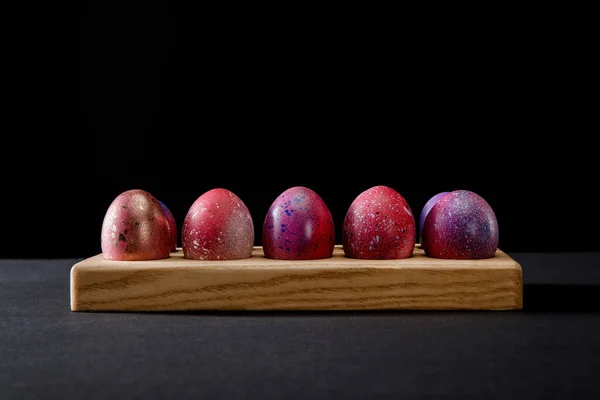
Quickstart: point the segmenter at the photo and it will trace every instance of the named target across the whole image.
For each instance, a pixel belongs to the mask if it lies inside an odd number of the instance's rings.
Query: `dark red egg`
[[[151,260],[169,258],[171,250],[171,232],[167,215],[157,199],[147,191],[139,189],[132,189],[119,194],[112,202],[106,212],[103,220],[101,234],[101,243],[103,258],[107,260],[124,261]]]
[[[184,258],[199,260],[231,260],[248,258],[252,256],[254,241],[254,225],[250,211],[241,198],[229,190],[221,188],[216,188],[208,191],[198,197],[189,209],[185,217],[182,228],[182,247]]]
[[[400,259],[412,256],[416,240],[416,222],[410,206],[402,195],[391,187],[380,185],[366,190],[359,194],[351,204],[347,212],[343,223],[342,238],[343,249],[346,257],[364,259]]]
[[[423,248],[427,256],[446,259],[481,259],[494,257],[499,243],[499,230],[497,218],[490,204],[479,195],[469,190],[454,190],[445,195],[434,204],[425,219],[423,226]]]
[[[264,220],[262,231],[262,244],[265,256],[274,259],[300,260],[317,259],[332,257],[335,241],[335,230],[332,216],[328,207],[324,201],[316,192],[309,188],[301,186],[296,186],[288,189],[278,196],[271,205]]]

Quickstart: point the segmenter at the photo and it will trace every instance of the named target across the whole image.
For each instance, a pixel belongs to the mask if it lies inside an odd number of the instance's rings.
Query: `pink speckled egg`
[[[275,259],[298,260],[320,259],[332,257],[335,241],[335,230],[332,216],[328,207],[324,201],[316,192],[309,188],[301,186],[295,186],[284,191],[274,200],[268,211],[263,224],[262,233],[262,243],[265,257]]]
[[[351,204],[347,212],[343,223],[342,238],[343,249],[346,257],[362,259],[401,259],[411,257],[416,243],[416,222],[410,206],[402,195],[391,187],[380,185],[369,188],[358,195]]]
[[[454,190],[445,195],[434,204],[424,221],[423,230],[423,248],[427,256],[446,259],[481,259],[494,257],[499,243],[499,232],[497,218],[491,206],[480,195],[468,190]]]
[[[216,188],[208,191],[198,197],[189,209],[184,219],[182,227],[182,249],[185,258],[199,260],[231,260],[248,258],[252,256],[254,241],[254,224],[250,211],[243,201],[235,194],[229,190],[222,188]]]
[[[107,260],[122,261],[151,260],[169,258],[171,250],[171,232],[167,215],[157,199],[147,191],[139,189],[131,189],[120,194],[112,201],[105,214],[102,225],[101,236],[101,245],[103,258]]]

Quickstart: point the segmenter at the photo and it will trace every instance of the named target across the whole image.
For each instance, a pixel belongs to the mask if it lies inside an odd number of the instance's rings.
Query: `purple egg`
[[[335,243],[335,230],[332,216],[328,207],[324,201],[316,192],[309,188],[301,186],[296,186],[288,189],[278,196],[273,202],[268,211],[263,224],[262,233],[262,243],[265,257],[275,259],[298,260],[319,259],[332,257]]]
[[[498,221],[492,207],[479,195],[469,190],[455,190],[444,196],[435,203],[429,212],[423,224],[423,248],[426,256],[445,259],[481,259],[495,257],[499,241]]]
[[[425,219],[431,209],[435,204],[439,200],[445,195],[450,192],[445,191],[437,194],[432,197],[427,201],[422,210],[420,214],[419,225],[419,243],[423,246],[423,240],[422,236],[423,226]]]

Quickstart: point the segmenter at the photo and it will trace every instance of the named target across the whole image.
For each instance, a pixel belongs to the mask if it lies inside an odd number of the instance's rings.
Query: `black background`
[[[2,257],[86,257],[99,253],[102,218],[111,201],[122,191],[137,188],[148,190],[170,207],[180,227],[192,201],[210,188],[223,187],[233,191],[246,203],[254,217],[256,244],[260,246],[260,229],[270,203],[284,190],[297,184],[312,188],[326,201],[334,217],[338,244],[344,215],[355,196],[379,183],[393,187],[407,199],[417,219],[424,202],[440,191],[471,189],[485,198],[495,210],[500,225],[500,247],[507,252],[597,251],[596,165],[593,147],[585,138],[591,131],[585,120],[592,110],[581,93],[586,91],[583,72],[588,65],[576,42],[565,40],[560,24],[528,23],[527,12],[514,15],[510,22],[486,14],[486,18],[459,23],[416,13],[393,22],[378,14],[360,21],[330,10],[312,14],[309,20],[283,12],[277,19],[255,10],[234,9],[216,14],[213,10],[175,8],[165,3],[148,2],[141,8],[97,4],[82,7],[79,20],[78,67],[69,78],[78,81],[80,94],[71,96],[75,107],[69,108],[48,96],[45,108],[59,107],[60,124],[50,127],[45,119],[30,117],[46,135],[35,143],[36,171],[16,180],[20,187],[6,196],[5,219],[10,227],[9,242],[2,249]],[[27,168],[23,160],[6,168],[7,177]],[[25,152],[35,152],[29,142]]]

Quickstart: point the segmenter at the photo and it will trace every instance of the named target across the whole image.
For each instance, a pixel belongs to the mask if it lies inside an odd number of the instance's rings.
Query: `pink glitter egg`
[[[343,223],[342,240],[345,256],[352,258],[367,259],[400,259],[412,256],[416,240],[416,222],[410,206],[402,195],[391,187],[381,185],[372,187],[364,191],[356,197],[348,209]]]
[[[208,191],[198,197],[189,209],[184,219],[182,227],[182,249],[185,258],[197,260],[228,260],[251,258],[254,244],[254,226],[251,214],[244,202],[235,194],[229,190],[221,188],[216,188]]]

